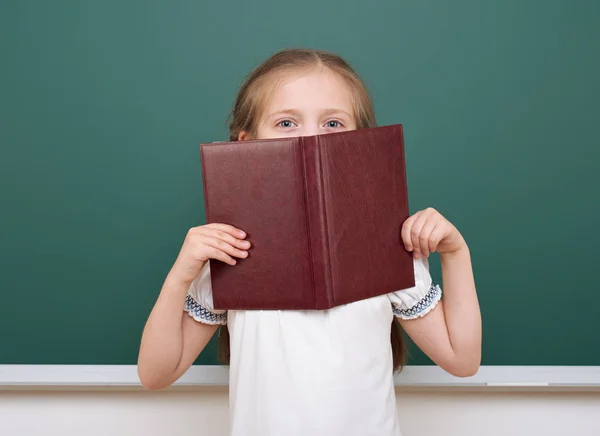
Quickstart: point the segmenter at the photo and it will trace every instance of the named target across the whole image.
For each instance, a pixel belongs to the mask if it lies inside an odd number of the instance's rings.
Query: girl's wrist
[[[468,246],[462,237],[460,244],[458,244],[456,249],[449,251],[440,253],[440,258],[443,260],[451,260],[457,258],[468,258],[470,255],[470,251]]]
[[[174,289],[185,289],[187,293],[187,291],[191,285],[193,281],[189,274],[186,274],[176,267],[175,266],[168,274],[165,280],[165,288]]]

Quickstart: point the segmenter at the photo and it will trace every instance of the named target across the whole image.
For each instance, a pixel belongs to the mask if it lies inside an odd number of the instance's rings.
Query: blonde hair
[[[286,75],[316,68],[325,68],[345,80],[351,92],[355,120],[357,129],[376,127],[376,121],[371,98],[365,85],[359,76],[345,60],[336,54],[324,51],[308,49],[288,49],[277,52],[256,68],[246,77],[239,91],[229,118],[229,131],[230,141],[237,141],[241,132],[247,132],[250,137],[254,137],[259,123],[262,116],[270,94],[274,89],[274,85]],[[405,358],[405,348],[402,331],[398,321],[395,316],[391,326],[391,343],[393,366],[394,372],[403,366]],[[229,333],[226,326],[221,326],[219,332],[219,357],[222,362],[229,365],[230,355]]]
[[[372,102],[368,90],[358,75],[344,59],[337,55],[329,52],[309,49],[288,49],[276,53],[255,69],[247,76],[240,89],[230,116],[229,129],[230,141],[237,141],[241,132],[248,132],[251,137],[255,136],[257,125],[260,120],[269,96],[274,88],[273,84],[286,75],[295,72],[317,68],[324,68],[343,78],[350,89],[354,110],[354,118],[358,128],[376,127],[376,122]]]

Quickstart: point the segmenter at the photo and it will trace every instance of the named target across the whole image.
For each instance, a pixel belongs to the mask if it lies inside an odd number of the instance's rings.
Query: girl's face
[[[353,116],[353,108],[350,91],[344,80],[334,73],[326,69],[316,70],[308,73],[292,75],[280,83],[273,93],[262,117],[257,126],[257,139],[263,139],[285,137],[308,136],[356,129],[356,123]],[[239,140],[249,139],[247,132],[241,132]]]

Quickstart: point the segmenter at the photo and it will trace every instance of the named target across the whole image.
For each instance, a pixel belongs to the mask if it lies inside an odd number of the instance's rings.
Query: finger
[[[221,251],[233,257],[243,258],[247,257],[248,253],[247,251],[238,249],[222,239],[217,238],[205,235],[201,236],[201,241],[206,245]]]
[[[218,249],[213,247],[209,247],[209,251],[207,254],[208,257],[212,259],[219,260],[230,265],[234,265],[236,264],[236,260],[222,251]]]
[[[430,238],[432,233],[436,227],[436,220],[430,217],[424,224],[419,236],[419,241],[422,255],[427,258],[430,254]]]
[[[423,250],[421,244],[421,234],[424,226],[427,221],[427,213],[421,213],[418,217],[413,225],[412,224],[410,235],[415,255],[416,258],[420,258],[423,254]]]
[[[407,251],[413,251],[414,245],[413,247],[411,236],[412,227],[414,224],[420,213],[421,212],[417,212],[417,213],[413,215],[406,219],[402,226],[401,233],[402,241]]]
[[[429,240],[431,236],[431,232],[437,227],[440,221],[439,217],[440,217],[439,213],[433,208],[429,207],[423,211],[422,218],[423,222],[423,226],[419,235],[419,243],[421,254],[425,257],[429,257],[431,252],[429,244]]]
[[[224,230],[219,229],[210,227],[211,228],[206,228],[201,231],[201,234],[205,234],[205,235],[223,240],[231,245],[240,249],[248,249],[251,245],[249,241],[243,240],[233,236],[229,233]]]
[[[435,252],[440,242],[443,238],[445,233],[445,230],[443,225],[437,224],[433,231],[432,232],[429,239],[429,248],[431,252]]]
[[[209,223],[202,227],[210,228],[222,231],[227,233],[237,238],[244,238],[248,235],[244,231],[238,228],[228,224],[220,223]]]

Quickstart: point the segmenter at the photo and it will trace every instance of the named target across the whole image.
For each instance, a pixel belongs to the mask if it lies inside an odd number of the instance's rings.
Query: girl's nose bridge
[[[301,134],[303,136],[309,136],[316,135],[320,133],[321,133],[319,124],[317,123],[305,123],[303,126]]]

